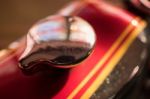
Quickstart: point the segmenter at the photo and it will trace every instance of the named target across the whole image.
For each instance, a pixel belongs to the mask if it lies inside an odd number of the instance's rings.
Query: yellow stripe
[[[3,61],[1,59],[5,59],[5,57],[6,57],[11,53],[15,52],[18,48],[19,44],[18,46],[18,42],[14,42],[10,44],[7,49],[4,49],[0,50],[0,58],[1,62]]]
[[[2,49],[4,50],[0,50],[0,59],[3,58],[5,57],[3,56],[5,56],[10,52],[6,49]]]
[[[121,35],[115,42],[110,49],[106,54],[100,61],[91,71],[84,79],[73,91],[68,97],[68,99],[72,99],[80,90],[89,80],[98,70],[102,65],[102,64],[106,63],[105,62],[115,50],[126,36],[130,31],[133,27],[132,21],[127,28],[122,32],[124,33],[121,33]],[[132,20],[135,21],[137,21],[137,19]]]
[[[115,66],[127,50],[130,45],[137,36],[143,29],[146,25],[146,24],[143,20],[140,25],[132,32],[130,36],[127,40],[122,46],[115,54],[111,59],[109,63],[107,64],[106,68],[102,71],[97,78],[92,84],[81,97],[81,99],[86,99],[90,98],[90,97],[103,82],[105,79],[111,72]]]
[[[7,50],[1,50],[0,53],[0,57],[4,56],[7,52]]]

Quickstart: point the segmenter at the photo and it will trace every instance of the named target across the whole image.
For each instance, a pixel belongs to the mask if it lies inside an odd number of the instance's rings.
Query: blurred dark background
[[[52,14],[53,14],[61,8],[71,0],[0,0],[0,49],[7,47],[7,45],[18,38],[19,38],[23,35],[27,33],[28,30],[32,25],[33,24],[40,19]]]
[[[31,26],[36,22],[41,19],[49,15],[53,14],[63,7],[68,3],[74,0],[0,0],[0,49],[7,47],[7,45],[13,41],[14,41],[19,38],[26,34]],[[121,6],[120,5],[122,0],[104,0],[106,1],[113,4]]]

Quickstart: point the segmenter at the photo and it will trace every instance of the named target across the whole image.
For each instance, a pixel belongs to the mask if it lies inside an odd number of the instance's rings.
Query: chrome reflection
[[[91,52],[92,51],[95,44],[96,39],[94,31],[92,27],[84,20],[78,17],[74,16],[66,16],[54,15],[40,21],[32,27],[27,35],[27,46],[24,52],[20,58],[20,67],[26,69],[32,68],[32,67],[42,63],[43,62],[47,63],[52,66],[66,68],[71,67],[76,64],[79,63],[85,59]]]

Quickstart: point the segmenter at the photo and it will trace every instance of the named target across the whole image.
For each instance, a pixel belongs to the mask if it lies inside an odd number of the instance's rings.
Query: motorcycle
[[[27,35],[21,38],[21,39],[10,44],[7,49],[0,51],[0,99],[8,99],[10,98],[19,99],[75,99],[81,98],[83,99],[89,98],[96,99],[110,99],[114,98],[118,99],[135,98],[143,99],[143,97],[136,97],[149,91],[141,92],[143,87],[148,80],[149,56],[149,33],[148,35],[149,27],[149,11],[147,6],[148,0],[133,0],[122,2],[126,7],[119,7],[117,6],[102,0],[79,0],[77,1],[73,1],[53,15],[51,15],[39,21],[32,26]],[[134,9],[137,10],[130,11]]]

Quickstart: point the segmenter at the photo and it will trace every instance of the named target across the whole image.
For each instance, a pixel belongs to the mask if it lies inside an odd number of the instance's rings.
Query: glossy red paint
[[[52,99],[50,98],[60,99],[68,97],[70,94],[76,87],[86,76],[92,69],[103,57],[109,50],[112,45],[121,34],[128,26],[133,19],[135,19],[135,16],[120,8],[117,8],[105,3],[101,1],[98,1],[94,2],[89,0],[90,1],[80,1],[79,5],[83,7],[76,6],[74,10],[71,11],[75,13],[73,14],[81,17],[88,21],[94,28],[96,32],[97,38],[97,42],[94,51],[91,56],[78,66],[76,68],[70,69],[63,69],[65,70],[53,68],[48,69],[47,73],[45,73],[41,72],[34,75],[28,76],[24,74],[23,73],[18,67],[18,58],[24,49],[25,45],[25,39],[23,39],[20,43],[18,47],[15,51],[1,59],[0,64],[0,99]],[[96,79],[97,75],[95,74],[85,86],[85,87],[81,89],[77,95],[76,94],[75,98],[79,98],[84,91],[88,88],[95,78]],[[104,64],[104,67],[99,69],[98,73],[102,71],[105,66]],[[135,27],[133,26],[133,28],[137,28]],[[74,4],[73,2],[72,5]]]

